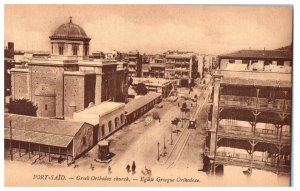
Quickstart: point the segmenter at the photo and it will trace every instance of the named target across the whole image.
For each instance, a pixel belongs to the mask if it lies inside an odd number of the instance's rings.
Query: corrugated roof
[[[153,92],[150,92],[150,93],[140,97],[134,100],[133,100],[125,105],[125,111],[127,115],[130,114],[138,109],[142,107],[148,103],[161,96],[161,94]]]
[[[69,136],[75,136],[75,135],[84,124],[84,122],[80,122],[61,120],[43,118],[26,116],[22,115],[9,114],[5,114],[5,127],[8,128],[9,126],[9,121],[11,121],[13,130],[14,129],[38,132],[42,133],[58,135]]]
[[[223,58],[245,58],[262,59],[283,59],[292,60],[292,53],[291,51],[281,50],[242,50],[227,54],[223,54],[218,57]]]
[[[12,129],[12,140],[27,142],[40,144],[52,146],[62,147],[66,147],[69,145],[73,138],[72,136],[55,135],[53,134],[44,133],[32,131],[22,130],[16,129]],[[5,139],[10,139],[10,132],[9,128],[5,128],[4,135]]]
[[[273,87],[290,88],[291,88],[292,85],[291,82],[284,81],[270,80],[249,79],[244,78],[230,77],[225,77],[221,79],[221,84],[232,85],[252,86],[258,86]]]

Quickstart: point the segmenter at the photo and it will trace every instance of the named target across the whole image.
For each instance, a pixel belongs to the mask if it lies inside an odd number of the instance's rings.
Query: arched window
[[[119,118],[117,116],[115,119],[115,129],[118,128],[119,124]]]
[[[101,136],[104,137],[105,135],[105,127],[104,123],[101,127]]]
[[[121,124],[125,123],[124,122],[124,114],[121,114],[120,119],[121,117]]]
[[[112,127],[112,122],[110,120],[108,124],[109,129],[109,133],[111,133]]]

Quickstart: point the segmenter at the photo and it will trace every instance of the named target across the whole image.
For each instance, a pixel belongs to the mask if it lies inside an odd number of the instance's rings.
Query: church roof
[[[60,25],[55,31],[52,36],[48,37],[52,40],[58,39],[69,40],[88,40],[89,42],[90,38],[86,35],[86,33],[83,28],[76,24],[72,22],[72,17],[70,17],[70,21],[71,22]]]

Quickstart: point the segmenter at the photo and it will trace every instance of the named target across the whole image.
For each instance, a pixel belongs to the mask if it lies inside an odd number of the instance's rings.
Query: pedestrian
[[[136,164],[135,166],[135,161],[133,161],[132,166],[132,173],[135,174]]]
[[[91,170],[94,170],[94,167],[92,163],[90,165]]]
[[[112,171],[111,170],[111,166],[108,166],[108,172],[110,175]]]
[[[130,167],[129,163],[126,167],[127,173],[131,172],[130,171]]]

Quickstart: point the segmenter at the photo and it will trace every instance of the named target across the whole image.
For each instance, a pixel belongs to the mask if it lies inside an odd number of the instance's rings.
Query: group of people
[[[131,167],[130,167],[129,163],[126,167],[127,173],[130,173],[132,170],[132,174],[135,174],[136,170],[135,172],[136,168],[136,165],[134,160]],[[131,168],[131,169],[130,170],[130,168]]]

